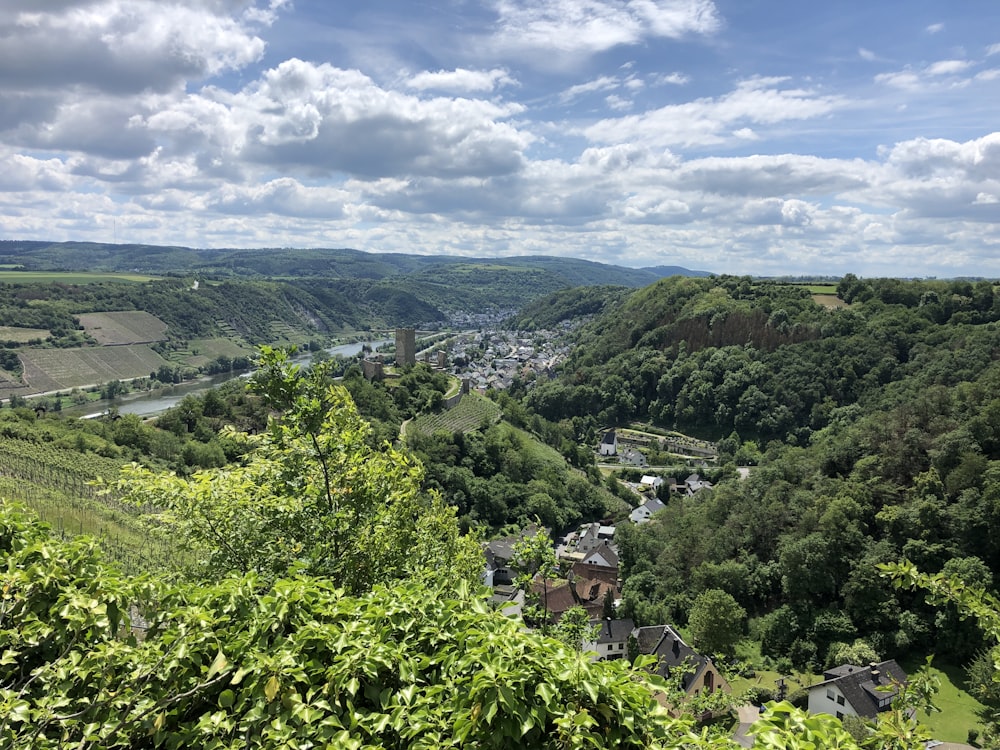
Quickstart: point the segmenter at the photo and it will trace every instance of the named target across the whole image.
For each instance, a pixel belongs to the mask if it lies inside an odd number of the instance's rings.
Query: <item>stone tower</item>
[[[416,361],[415,334],[415,329],[411,328],[397,328],[395,331],[395,346],[396,362],[397,366],[414,365]]]

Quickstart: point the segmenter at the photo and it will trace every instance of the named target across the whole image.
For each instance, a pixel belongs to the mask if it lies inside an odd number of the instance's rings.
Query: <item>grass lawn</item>
[[[965,690],[966,686],[965,671],[963,667],[948,664],[943,662],[932,664],[931,673],[940,680],[939,690],[935,697],[934,702],[942,711],[929,714],[921,712],[918,717],[921,722],[930,728],[934,739],[948,742],[967,743],[969,728],[981,729],[980,712],[986,708]],[[922,659],[903,660],[900,665],[910,673],[916,671],[922,664]]]

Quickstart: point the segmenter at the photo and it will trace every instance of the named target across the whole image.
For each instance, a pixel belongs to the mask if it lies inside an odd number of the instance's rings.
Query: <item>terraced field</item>
[[[88,334],[102,345],[119,345],[147,343],[164,340],[166,336],[167,324],[152,314],[142,311],[123,311],[119,312],[109,312],[87,313],[79,315],[80,322]]]
[[[45,392],[146,376],[168,362],[147,347],[140,344],[72,349],[31,349],[23,351],[20,356],[24,366],[24,380],[30,387],[30,392]]]

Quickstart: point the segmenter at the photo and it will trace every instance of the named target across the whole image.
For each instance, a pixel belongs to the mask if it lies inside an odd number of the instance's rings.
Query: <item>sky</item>
[[[781,0],[5,0],[0,5],[0,238],[182,245],[200,248],[324,247],[492,258],[525,255],[565,256],[634,267],[677,265],[721,274],[1000,277],[1000,3],[995,0],[840,0],[824,3]]]

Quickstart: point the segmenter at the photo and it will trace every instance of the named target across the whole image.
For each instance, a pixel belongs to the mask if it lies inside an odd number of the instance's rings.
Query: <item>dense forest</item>
[[[764,655],[802,669],[827,666],[839,646],[861,639],[882,657],[934,653],[955,664],[973,663],[985,645],[981,632],[953,612],[927,606],[922,597],[896,591],[877,573],[876,565],[907,558],[925,570],[959,574],[965,580],[991,589],[1000,569],[1000,293],[992,282],[861,280],[849,275],[836,288],[843,306],[832,309],[818,305],[806,287],[740,278],[668,279],[632,294],[579,329],[574,350],[556,380],[534,384],[523,398],[530,409],[556,422],[592,414],[596,425],[611,426],[641,421],[717,439],[722,460],[753,466],[747,479],[722,482],[709,493],[670,499],[658,522],[641,527],[619,525],[616,539],[622,547],[624,613],[640,622],[685,621],[692,602],[707,589],[725,590],[751,615],[750,631]]]

